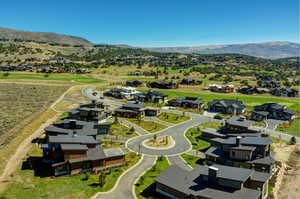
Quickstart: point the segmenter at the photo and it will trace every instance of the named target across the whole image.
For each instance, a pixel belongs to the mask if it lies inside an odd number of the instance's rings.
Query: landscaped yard
[[[157,118],[163,121],[171,123],[176,124],[186,121],[190,119],[190,117],[176,114],[172,113],[168,113],[164,112],[160,114]]]
[[[137,125],[150,132],[150,133],[154,133],[156,132],[164,129],[168,127],[164,125],[156,122],[150,121],[146,121],[141,119],[131,118],[123,118]]]
[[[182,154],[181,156],[191,167],[195,168],[197,164],[200,165],[206,165],[205,160],[205,158],[198,157],[188,154]]]
[[[129,138],[134,137],[138,135],[136,132],[134,132],[129,128],[125,126],[118,122],[117,123],[113,123],[111,126],[110,131],[110,135],[113,136],[118,137]]]
[[[218,129],[223,126],[223,124],[218,122],[203,122],[205,123],[201,123],[199,126],[202,128],[209,128]]]
[[[113,148],[124,148],[125,146],[126,145],[122,142],[120,142],[109,140],[105,140],[101,139],[102,144],[101,144],[104,149]]]
[[[200,150],[204,150],[210,147],[211,144],[208,142],[199,138],[201,135],[201,131],[196,127],[197,128],[193,128],[189,129],[186,133],[186,136],[192,144],[192,149],[202,151]]]
[[[45,74],[39,73],[19,72],[11,72],[7,74],[7,73],[0,72],[0,79],[17,79],[36,80],[49,80],[66,81],[70,82],[87,83],[100,83],[105,81],[103,80],[92,77],[88,75],[76,74]]]
[[[283,124],[278,125],[277,130],[278,131],[288,134],[295,136],[296,136],[300,137],[300,119],[296,119],[292,121],[289,125],[285,127],[285,125]]]
[[[167,157],[160,156],[162,157],[159,157],[155,165],[150,169],[141,177],[139,179],[136,185],[135,186],[135,192],[138,198],[139,199],[146,199],[157,198],[164,199],[166,198],[160,195],[158,197],[157,194],[155,191],[155,184],[154,186],[155,179],[160,173],[169,167],[169,164],[166,158]]]
[[[206,102],[212,101],[214,99],[221,99],[219,98],[228,99],[238,99],[243,101],[247,106],[248,110],[252,110],[254,106],[259,105],[264,103],[268,103],[273,102],[288,106],[291,109],[300,113],[300,102],[299,98],[283,98],[271,96],[257,96],[245,95],[238,93],[223,94],[219,93],[215,93],[198,90],[194,92],[189,91],[169,90],[159,89],[155,89],[162,93],[168,95],[169,100],[170,99],[178,97],[187,97],[185,96],[194,97],[198,97],[205,101]]]
[[[48,199],[72,199],[74,198],[87,199],[94,195],[96,192],[103,191],[107,191],[111,189],[114,185],[121,174],[130,167],[137,163],[141,156],[134,153],[127,153],[126,156],[126,161],[128,162],[128,166],[118,168],[114,168],[109,171],[106,171],[105,183],[103,187],[98,186],[98,181],[99,175],[88,175],[88,179],[85,179],[86,175],[79,175],[67,177],[51,178],[43,178],[38,176],[34,176],[34,171],[30,169],[24,170],[19,170],[14,174],[12,183],[8,187],[4,192],[0,194],[0,198],[15,199],[47,198]],[[32,149],[30,153],[31,156],[36,159],[41,156],[41,151],[36,144]]]

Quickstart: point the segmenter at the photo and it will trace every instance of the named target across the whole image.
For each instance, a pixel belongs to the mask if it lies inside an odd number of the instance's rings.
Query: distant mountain
[[[268,42],[264,43],[254,43],[244,44],[222,45],[203,46],[185,47],[171,47],[149,48],[146,49],[159,52],[171,52],[188,53],[211,54],[235,53],[253,56],[265,58],[270,59],[276,59],[290,57],[295,57],[300,56],[300,44],[296,43],[288,42]]]
[[[94,45],[92,43],[85,39],[80,37],[72,36],[65,35],[47,32],[37,32],[21,31],[12,29],[4,28],[0,28],[0,40],[19,41],[26,41],[43,42],[50,43],[63,44],[70,45],[74,46],[75,45],[90,46]]]

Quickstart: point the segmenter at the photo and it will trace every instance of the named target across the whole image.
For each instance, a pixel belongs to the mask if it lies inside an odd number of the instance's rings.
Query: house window
[[[232,156],[235,157],[235,151],[232,151]]]

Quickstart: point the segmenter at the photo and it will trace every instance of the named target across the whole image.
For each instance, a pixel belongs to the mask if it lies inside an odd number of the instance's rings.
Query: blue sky
[[[46,32],[53,32],[83,37],[95,43],[126,44],[137,46],[189,46],[256,42],[279,41],[286,41],[299,42],[299,0],[18,0],[1,1],[0,27],[12,28],[22,30]]]

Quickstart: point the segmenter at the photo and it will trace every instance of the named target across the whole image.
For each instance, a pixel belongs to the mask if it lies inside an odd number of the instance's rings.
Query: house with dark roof
[[[144,117],[145,115],[145,108],[146,108],[144,104],[136,101],[131,102],[131,101],[124,104],[120,107],[114,110],[114,114],[115,116],[131,118]]]
[[[299,91],[295,89],[291,88],[273,88],[275,89],[271,89],[270,93],[275,96],[293,97],[298,97],[299,95]]]
[[[176,165],[172,165],[161,173],[155,180],[156,184],[156,192],[167,197],[175,199],[197,198],[214,199],[265,199],[268,195],[268,185],[271,174],[267,173],[258,172],[250,169],[238,168],[220,165],[206,166],[198,166],[190,171],[181,168]]]
[[[291,110],[288,109],[285,105],[281,105],[276,103],[267,103],[257,106],[255,106],[253,112],[252,110],[251,119],[257,121],[261,121],[267,119],[272,119],[288,121],[292,120],[294,118],[295,112]]]
[[[167,95],[164,94],[154,90],[149,90],[148,92],[144,93],[140,93],[135,96],[135,99],[140,102],[144,102],[157,103],[163,103],[167,101]]]
[[[127,80],[125,84],[126,86],[131,87],[137,87],[145,85],[144,84],[144,82],[140,80]]]
[[[200,99],[196,97],[179,97],[168,101],[168,105],[171,106],[178,107],[189,108],[193,108],[200,109],[204,104],[204,102]]]
[[[186,77],[182,79],[180,83],[180,84],[185,85],[200,85],[201,83],[201,81],[188,77]]]
[[[214,99],[213,101],[209,102],[208,103],[208,111],[217,112],[219,112],[225,114],[242,114],[247,110],[245,109],[246,105],[243,102],[239,100],[225,99]]]
[[[223,132],[230,133],[249,133],[249,134],[253,133],[257,133],[259,131],[253,126],[251,121],[247,120],[243,117],[231,117],[225,121],[225,125],[219,129]]]
[[[259,87],[266,88],[279,88],[281,87],[281,83],[276,81],[258,81],[257,84]]]
[[[46,144],[42,144],[41,147],[43,151],[43,162],[51,167],[54,176],[69,175],[90,172],[94,173],[100,170],[115,167],[121,166],[125,164],[125,153],[119,148],[103,150],[100,141],[96,140],[91,136],[80,136],[75,134],[73,135],[65,135],[49,136]]]
[[[63,122],[55,124],[50,125],[44,129],[47,138],[48,136],[61,135],[69,135],[76,134],[82,136],[93,136],[94,138],[98,135],[102,134],[106,134],[108,133],[110,128],[110,124],[108,123],[100,123],[83,121],[72,119],[64,119]]]
[[[267,137],[242,137],[238,136],[238,137],[223,138],[219,138],[211,139],[212,146],[205,152],[207,163],[212,164],[221,164],[236,167],[241,167],[245,168],[254,169],[261,172],[272,172],[275,166],[274,154],[271,150],[271,145],[272,141]]]
[[[209,84],[208,86],[210,91],[214,92],[225,93],[231,93],[235,91],[234,85],[230,84]]]
[[[178,88],[178,84],[175,82],[170,81],[168,82],[163,80],[159,80],[157,81],[156,81],[148,83],[148,87],[153,88],[167,89],[171,89]]]
[[[255,94],[261,94],[268,93],[269,91],[269,89],[261,88],[259,88],[255,86],[245,86],[243,87],[242,87],[238,89],[237,88],[237,92],[244,94],[250,95]]]
[[[92,101],[91,103],[85,104],[80,105],[80,106],[69,111],[69,118],[86,121],[100,121],[105,119],[111,116],[111,111],[108,110],[108,106],[103,104],[104,103],[100,102]]]

